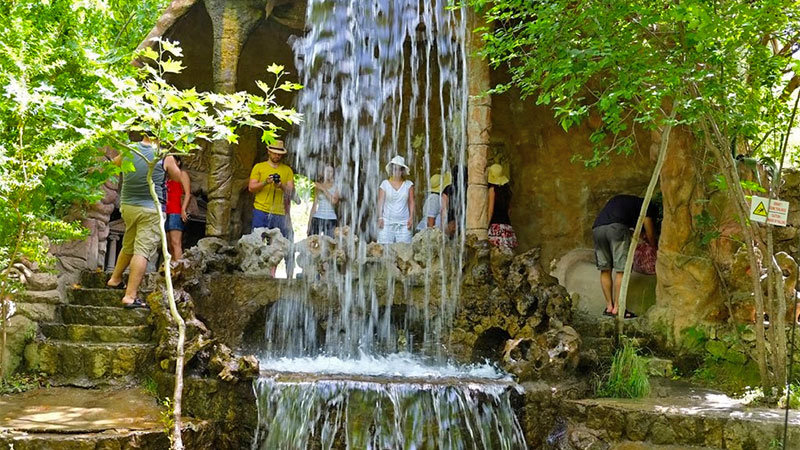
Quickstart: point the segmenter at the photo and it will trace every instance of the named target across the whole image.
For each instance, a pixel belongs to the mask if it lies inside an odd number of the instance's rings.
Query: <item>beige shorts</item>
[[[157,247],[159,240],[159,215],[157,210],[140,206],[130,205],[125,204],[120,207],[122,217],[125,224],[125,232],[123,237],[121,253],[127,254],[140,255],[147,259],[152,255]]]

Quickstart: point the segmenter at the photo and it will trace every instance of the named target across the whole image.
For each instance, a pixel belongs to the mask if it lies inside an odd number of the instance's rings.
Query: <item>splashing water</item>
[[[295,63],[304,88],[298,96],[297,108],[304,116],[304,123],[289,140],[296,156],[294,167],[316,179],[327,164],[335,167],[337,189],[342,195],[340,223],[349,226],[349,232],[338,235],[336,245],[353,263],[305,281],[268,310],[261,366],[265,371],[254,386],[258,399],[259,423],[252,449],[525,449],[524,439],[510,402],[516,387],[509,377],[488,366],[460,367],[447,362],[447,339],[459,296],[464,240],[466,119],[467,99],[465,9],[447,8],[446,0],[307,0],[307,35],[294,41]],[[439,245],[401,244],[384,251],[385,261],[405,250],[426,269],[413,277],[398,276],[368,254],[368,244],[377,237],[377,188],[386,177],[384,167],[394,154],[406,157],[419,206],[429,190],[428,181],[433,173],[453,172],[454,193],[450,199],[458,230],[452,238],[440,238]],[[327,287],[324,295],[312,290],[312,285]]]

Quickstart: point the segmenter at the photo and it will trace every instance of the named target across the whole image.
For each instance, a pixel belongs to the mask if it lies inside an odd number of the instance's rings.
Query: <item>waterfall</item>
[[[255,388],[259,403],[259,426],[252,450],[304,450],[308,448],[383,449],[435,449],[442,450],[485,449],[511,450],[525,448],[524,440],[518,431],[520,427],[511,407],[511,392],[508,387],[500,384],[484,385],[474,382],[451,381],[446,384],[423,382],[405,382],[401,384],[354,380],[284,381],[264,377],[256,382]]]
[[[337,244],[352,260],[366,261],[368,243],[377,240],[376,205],[379,185],[387,176],[384,168],[393,155],[403,155],[410,166],[419,210],[429,190],[429,177],[434,173],[453,173],[455,193],[450,200],[459,223],[456,235],[434,249],[426,246],[425,271],[419,280],[396,280],[393,274],[378,274],[367,264],[358,264],[321,281],[334,288],[329,296],[336,305],[312,311],[285,305],[271,309],[267,327],[268,352],[275,356],[296,355],[297,343],[281,339],[281,335],[303,335],[301,348],[315,347],[315,351],[347,357],[376,352],[417,351],[443,360],[446,333],[457,303],[464,234],[466,119],[467,99],[465,45],[466,26],[463,11],[447,8],[445,1],[393,0],[308,0],[306,36],[294,40],[295,64],[303,87],[298,96],[296,109],[304,115],[304,122],[289,139],[297,170],[315,179],[326,164],[335,167],[336,184],[342,195],[340,222],[350,227],[350,233],[339,238]],[[377,295],[380,290],[385,298],[409,294],[409,283],[423,284],[425,291],[417,305],[395,312],[392,303]],[[307,321],[297,317],[298,312],[325,324],[324,330],[309,329]],[[306,304],[309,292],[301,292],[292,301]]]
[[[253,441],[253,449],[518,449],[526,447],[510,401],[517,387],[490,367],[455,368],[448,360],[448,338],[459,297],[464,244],[467,88],[466,59],[466,10],[448,7],[448,0],[307,0],[306,35],[292,42],[301,89],[295,105],[305,120],[286,140],[295,153],[295,169],[316,179],[326,164],[335,167],[336,185],[343,198],[338,219],[350,228],[332,243],[350,262],[320,275],[308,275],[267,312],[262,360],[263,374],[254,387],[258,399],[259,427]],[[388,177],[383,168],[394,155],[403,156],[411,169],[409,178],[414,181],[418,212],[429,191],[429,179],[433,173],[452,173],[455,192],[451,199],[457,224],[453,238],[426,232],[414,238],[414,244],[397,244],[383,249],[380,258],[371,253],[377,236],[377,199],[380,182]],[[399,274],[382,264],[402,253],[426,269],[419,273]]]

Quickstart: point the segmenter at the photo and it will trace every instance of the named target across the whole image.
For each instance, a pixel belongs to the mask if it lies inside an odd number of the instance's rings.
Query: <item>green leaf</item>
[[[149,59],[154,61],[158,59],[158,54],[153,48],[149,47],[144,47],[139,53],[139,55],[143,58]]]
[[[283,72],[284,68],[284,66],[273,63],[267,67],[267,72],[277,75],[279,75]]]
[[[766,193],[767,191],[758,183],[753,181],[745,180],[741,180],[740,183],[743,189],[762,193]]]
[[[161,69],[165,73],[181,73],[184,68],[179,60],[166,59],[168,60],[163,60],[158,63]]]

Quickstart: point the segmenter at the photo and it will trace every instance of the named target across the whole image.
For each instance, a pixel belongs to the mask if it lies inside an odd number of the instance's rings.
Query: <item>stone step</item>
[[[56,304],[60,304],[64,302],[60,293],[56,288],[51,290],[38,291],[28,290],[24,291],[21,295],[17,296],[14,300],[19,303],[33,303]]]
[[[581,336],[581,351],[588,350],[594,350],[601,359],[606,359],[610,360],[613,356],[615,351],[614,341],[612,338],[604,337]]]
[[[101,384],[112,384],[116,381],[127,380],[150,371],[154,363],[154,344],[123,343],[92,343],[55,340],[46,340],[30,343],[25,350],[26,367],[30,370],[46,374],[57,385],[91,386]]]
[[[125,291],[118,289],[96,288],[85,288],[70,288],[67,295],[69,304],[75,305],[92,306],[112,306],[117,307],[121,306],[121,300],[125,293]]]
[[[95,271],[86,271],[82,272],[77,285],[73,285],[73,287],[78,287],[96,289],[105,288],[107,282],[110,277],[111,273],[97,270]],[[158,274],[154,272],[149,272],[144,275],[141,285],[141,288],[146,290],[158,277]],[[123,275],[123,280],[127,281],[128,277],[127,273]]]
[[[150,340],[152,331],[151,327],[147,325],[133,326],[101,326],[80,324],[41,323],[39,329],[46,338],[56,340],[62,340],[76,342],[121,343],[127,342],[138,343],[146,343]]]
[[[146,325],[150,310],[141,308],[137,309],[126,309],[120,306],[94,306],[72,305],[66,305],[59,308],[64,323],[69,324],[81,324],[105,326],[137,326]]]
[[[705,395],[716,395],[710,392],[700,392],[698,397],[630,399],[604,399],[566,400],[562,408],[562,413],[571,423],[565,438],[572,442],[581,442],[586,445],[576,448],[649,449],[661,448],[712,449],[770,449],[774,439],[782,436],[783,414],[778,410],[743,407],[734,400],[720,401],[725,395],[717,395],[714,401],[706,400]],[[789,424],[789,439],[791,443],[800,443],[800,413],[791,412]]]
[[[572,326],[581,336],[604,337],[612,338],[616,336],[617,332],[617,318],[599,315],[602,311],[596,316],[590,316],[584,313],[577,313],[574,318]],[[630,319],[623,321],[623,332],[627,337],[648,336],[649,332],[647,328],[647,323],[645,319],[641,317]]]
[[[106,449],[134,449],[148,450],[167,449],[171,446],[168,437],[160,427],[144,430],[109,430],[101,432],[77,433],[40,433],[12,432],[0,435],[0,448],[18,450],[93,450]]]
[[[25,317],[30,320],[36,322],[51,322],[55,320],[59,306],[54,304],[42,303],[19,303],[15,304],[16,310],[15,314],[21,316]]]
[[[110,273],[98,270],[91,271],[83,271],[80,276],[79,283],[80,287],[89,288],[101,288],[105,287],[108,280],[110,276]]]

